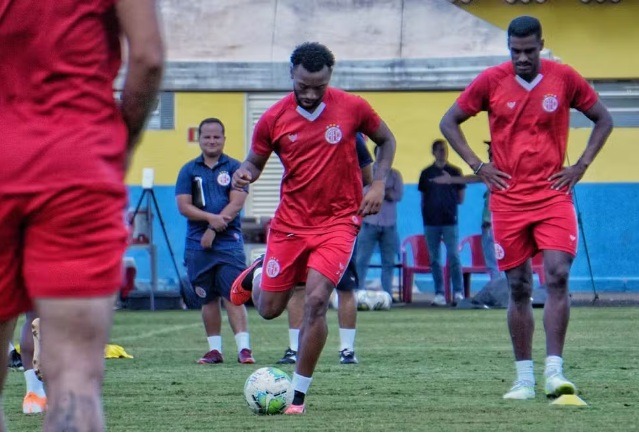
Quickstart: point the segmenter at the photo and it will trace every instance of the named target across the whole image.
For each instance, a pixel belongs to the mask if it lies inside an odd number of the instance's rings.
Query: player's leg
[[[219,297],[210,293],[201,309],[201,315],[208,343],[209,349],[197,362],[200,364],[217,364],[223,362],[221,328],[221,301]]]
[[[441,261],[441,253],[440,248],[442,236],[442,227],[438,226],[425,226],[425,237],[430,259],[433,280],[435,288],[435,295],[432,305],[442,306],[446,305],[446,300],[444,294],[444,286],[443,271]]]
[[[0,365],[7,365],[8,359],[8,348],[9,342],[13,336],[13,334],[16,322],[16,318],[11,318],[13,319],[0,320]],[[3,409],[1,405],[4,385],[8,369],[6,368],[0,368],[0,431],[6,431],[6,427],[4,421]]]
[[[510,292],[507,319],[515,359],[516,379],[511,389],[503,397],[507,399],[532,399],[535,395],[535,382],[532,355],[532,345],[534,329],[534,319],[531,300],[532,290],[532,270],[530,258],[535,250],[535,243],[531,235],[531,224],[527,214],[516,212],[493,212],[493,219],[496,248],[500,253],[496,255],[501,267],[505,269]]]
[[[288,322],[288,328],[289,344],[282,358],[276,362],[279,364],[295,364],[297,361],[297,355],[299,344],[299,339],[300,329],[302,325],[304,310],[305,287],[300,285],[295,288],[287,306]]]
[[[338,292],[338,317],[340,342],[339,355],[341,364],[357,364],[358,361],[355,355],[355,349],[354,347],[356,334],[357,304],[355,293],[359,284],[357,270],[353,259],[352,258],[347,267],[346,271],[337,285],[336,289]],[[356,250],[359,251],[359,239]]]
[[[304,400],[312,379],[313,372],[325,344],[328,332],[326,317],[330,295],[339,282],[352,256],[353,249],[357,234],[357,228],[349,225],[335,228],[325,234],[316,234],[307,238],[308,248],[312,253],[307,259],[308,266],[303,323],[300,334],[298,360],[293,378],[294,397],[292,405],[287,409],[286,414],[294,414],[301,413],[305,410]]]
[[[26,313],[25,322],[21,331],[20,344],[21,352],[24,368],[24,373],[26,388],[26,392],[23,401],[23,413],[28,414],[42,413],[46,407],[46,395],[42,381],[38,377],[34,368],[34,338],[32,330],[32,323],[37,316],[34,311]]]
[[[104,428],[102,407],[100,398],[104,369],[104,348],[108,341],[109,331],[112,323],[114,295],[105,297],[77,299],[61,299],[49,298],[36,300],[36,307],[40,317],[42,338],[41,347],[42,371],[47,384],[48,402],[47,414],[44,426],[44,430],[61,431],[75,430],[86,431],[102,430]]]
[[[126,246],[126,230],[122,223],[122,211],[126,203],[126,189],[122,186],[93,185],[62,190],[50,190],[36,196],[29,202],[31,219],[25,231],[24,273],[25,285],[34,299],[35,309],[40,319],[40,341],[42,372],[45,379],[47,395],[47,408],[43,430],[63,431],[70,430],[92,431],[105,429],[101,397],[104,372],[104,352],[112,324],[113,306],[122,278],[122,255]]]
[[[563,374],[563,351],[570,313],[570,303],[568,286],[569,272],[576,253],[578,238],[578,229],[576,217],[573,205],[569,202],[563,202],[552,205],[543,212],[544,218],[535,226],[534,235],[539,247],[543,250],[546,279],[547,297],[544,308],[544,325],[546,336],[546,348],[547,356],[544,374],[545,378],[545,393],[549,396],[556,396],[564,394],[573,394],[577,392],[575,385],[567,380]]]
[[[254,364],[255,360],[252,355],[248,325],[247,309],[244,305],[235,305],[229,300],[231,287],[235,279],[241,274],[245,267],[246,260],[243,249],[226,253],[218,252],[220,263],[216,268],[214,280],[214,285],[216,292],[222,299],[226,310],[229,323],[234,334],[237,350],[237,359],[239,363],[246,364]]]

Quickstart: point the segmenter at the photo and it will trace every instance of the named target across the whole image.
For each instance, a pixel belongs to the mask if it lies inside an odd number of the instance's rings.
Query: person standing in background
[[[391,169],[385,181],[385,193],[380,212],[365,217],[357,239],[357,272],[360,282],[359,289],[364,291],[367,272],[376,245],[379,245],[381,260],[381,279],[382,289],[388,293],[393,300],[393,274],[395,262],[399,251],[399,238],[397,228],[397,204],[403,197],[403,180],[400,172],[395,169]],[[374,171],[377,164],[373,164]],[[364,189],[365,193],[368,187]]]
[[[200,121],[198,139],[202,154],[183,166],[177,178],[175,193],[179,212],[187,218],[187,233],[185,253],[185,261],[190,284],[203,303],[201,312],[209,349],[197,362],[201,364],[217,364],[223,362],[221,327],[222,316],[221,301],[226,309],[229,323],[235,336],[239,364],[255,364],[249,342],[247,313],[244,305],[236,306],[229,301],[230,288],[234,280],[246,267],[246,261],[241,226],[240,213],[249,192],[232,188],[230,179],[241,163],[223,153],[226,139],[224,124],[218,118],[208,118]]]
[[[462,277],[461,266],[458,248],[459,239],[458,230],[458,205],[463,202],[465,193],[465,184],[440,184],[433,182],[433,179],[446,174],[452,177],[460,177],[462,172],[459,168],[448,163],[448,146],[444,140],[438,139],[432,143],[432,153],[435,158],[435,162],[422,171],[419,180],[418,189],[421,193],[421,208],[426,240],[430,258],[435,289],[435,296],[431,304],[438,306],[446,306],[446,300],[444,294],[444,275],[440,249],[441,241],[445,244],[455,302],[463,299]]]

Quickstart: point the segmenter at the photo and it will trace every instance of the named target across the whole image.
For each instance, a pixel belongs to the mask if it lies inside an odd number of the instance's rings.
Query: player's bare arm
[[[467,113],[465,113],[455,102],[443,117],[440,123],[440,129],[442,133],[451,146],[473,170],[474,174],[480,177],[485,184],[489,187],[504,190],[508,188],[507,179],[511,179],[510,175],[499,170],[490,162],[483,162],[473,151],[468,144],[466,139],[461,129],[460,125],[470,117]]]
[[[181,214],[190,220],[195,221],[204,221],[206,222],[217,231],[222,231],[226,229],[228,220],[225,219],[223,215],[210,213],[196,207],[192,202],[192,196],[189,194],[181,194],[176,196],[176,200],[178,209]]]
[[[136,144],[139,140],[147,118],[155,106],[157,93],[159,89],[162,75],[164,58],[164,50],[158,20],[148,18],[157,16],[155,0],[121,0],[116,3],[118,19],[128,44],[127,70],[121,97],[121,111],[129,132],[127,161],[129,159]]]
[[[386,124],[382,121],[376,132],[368,137],[379,147],[375,169],[373,172],[373,179],[370,188],[364,197],[358,213],[364,216],[378,213],[381,207],[384,198],[386,179],[390,171],[394,157],[396,148],[396,142],[394,136]]]
[[[234,172],[232,179],[232,185],[234,189],[243,190],[251,183],[256,181],[259,177],[264,168],[265,165],[268,160],[268,156],[259,155],[250,150],[246,160],[241,165],[239,169]]]
[[[613,123],[612,118],[606,107],[598,100],[591,109],[583,113],[594,123],[594,126],[585,149],[581,156],[575,164],[564,168],[559,172],[552,175],[548,180],[552,182],[551,188],[557,190],[561,190],[565,189],[567,194],[571,191],[577,182],[581,179],[592,162],[605,143],[611,132],[613,127]]]

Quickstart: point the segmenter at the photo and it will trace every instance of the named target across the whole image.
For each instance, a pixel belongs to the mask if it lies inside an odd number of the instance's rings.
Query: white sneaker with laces
[[[504,399],[522,400],[533,399],[535,398],[535,394],[534,385],[529,382],[525,381],[515,381],[513,385],[509,391],[505,394],[503,396]]]
[[[461,293],[459,292],[454,294],[454,302],[457,303],[461,302],[464,298],[464,295]]]
[[[431,305],[440,306],[446,306],[446,300],[443,294],[436,294],[431,304]]]
[[[576,386],[565,378],[562,373],[556,373],[546,378],[545,385],[545,392],[547,396],[552,397],[557,397],[562,395],[571,394],[576,394],[577,390]]]

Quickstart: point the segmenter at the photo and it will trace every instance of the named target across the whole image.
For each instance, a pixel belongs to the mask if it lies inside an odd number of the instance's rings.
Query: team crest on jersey
[[[495,252],[495,256],[497,260],[501,260],[504,258],[505,254],[504,250],[500,244],[496,243],[494,245]]]
[[[332,144],[336,144],[340,142],[342,138],[342,132],[338,125],[332,124],[329,124],[325,133],[325,138],[328,143]]]
[[[227,186],[231,183],[231,178],[228,172],[227,171],[223,171],[218,174],[217,181],[219,185],[223,186]]]
[[[274,258],[270,258],[266,265],[265,269],[266,271],[266,275],[271,278],[273,278],[280,274],[280,266],[278,261]]]
[[[291,143],[295,142],[297,139],[298,135],[296,134],[289,134],[288,137]]]
[[[206,298],[206,293],[205,289],[199,286],[196,286],[194,289],[195,292],[198,297],[202,298]]]
[[[557,96],[552,94],[547,94],[549,95],[545,95],[542,104],[543,109],[547,112],[553,112],[557,109],[559,104],[558,101]]]

